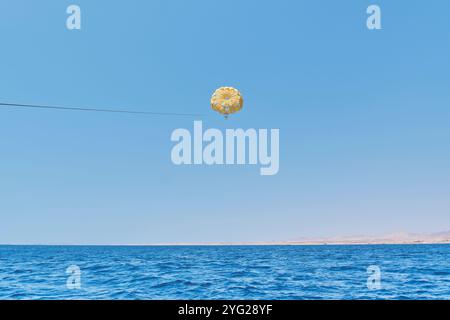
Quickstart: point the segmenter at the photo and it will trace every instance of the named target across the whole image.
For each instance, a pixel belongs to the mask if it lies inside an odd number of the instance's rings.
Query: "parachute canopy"
[[[243,99],[239,91],[232,87],[222,87],[217,89],[212,96],[211,101],[211,105],[212,109],[228,117],[228,115],[235,113],[241,110],[243,106]]]

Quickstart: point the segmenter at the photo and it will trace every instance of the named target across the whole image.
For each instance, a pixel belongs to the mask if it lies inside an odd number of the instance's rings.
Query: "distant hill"
[[[450,243],[450,230],[445,232],[441,232],[428,234],[404,233],[397,233],[381,236],[351,236],[316,238],[303,238],[286,242],[286,244],[299,244],[297,245],[305,244],[357,244],[427,244]]]

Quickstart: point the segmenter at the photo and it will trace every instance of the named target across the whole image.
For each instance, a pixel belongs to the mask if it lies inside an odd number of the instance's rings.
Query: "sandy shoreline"
[[[52,244],[0,244],[1,245],[14,245],[18,246],[22,245],[61,246],[312,246],[365,245],[421,245],[444,244],[450,244],[450,231],[430,234],[399,233],[385,236],[351,236],[339,237],[317,238],[305,238],[283,241],[253,242],[181,242],[165,243],[131,244],[74,244],[68,243],[64,244],[60,243]]]

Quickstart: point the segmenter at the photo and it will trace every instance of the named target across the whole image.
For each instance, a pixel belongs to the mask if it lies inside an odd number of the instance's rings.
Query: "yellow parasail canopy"
[[[229,114],[235,113],[239,111],[243,108],[243,99],[239,91],[232,87],[222,87],[217,89],[212,96],[211,101],[211,108],[216,111],[228,117]]]

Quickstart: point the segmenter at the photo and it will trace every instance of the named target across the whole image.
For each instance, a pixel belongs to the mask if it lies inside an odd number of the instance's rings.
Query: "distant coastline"
[[[430,244],[450,244],[450,231],[442,232],[426,234],[412,233],[397,233],[380,236],[368,236],[364,235],[356,236],[343,236],[316,238],[301,238],[283,241],[253,242],[224,242],[202,243],[180,243],[152,244],[158,246],[169,245],[174,246],[247,246],[257,245],[264,246],[278,245],[283,246],[311,246],[334,245],[407,245]]]
[[[73,244],[69,243],[65,244],[29,244],[25,243],[9,244],[0,244],[4,246],[24,246],[28,245],[45,246],[162,246],[241,246],[304,246],[347,245],[403,245],[436,244],[450,244],[450,231],[427,234],[403,233],[398,233],[382,236],[349,236],[317,238],[302,238],[284,241],[252,242],[185,242],[163,243],[135,244]]]
[[[380,236],[352,236],[334,237],[310,239],[305,238],[287,241],[288,244],[331,245],[380,245],[387,244],[385,245],[394,244],[450,244],[450,231],[442,232],[425,234],[413,233],[397,233]]]

